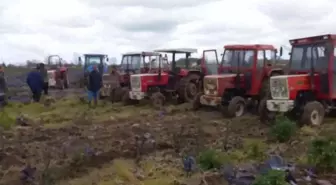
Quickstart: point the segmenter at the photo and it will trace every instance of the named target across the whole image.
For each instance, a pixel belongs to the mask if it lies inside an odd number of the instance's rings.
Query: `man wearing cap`
[[[94,65],[92,66],[92,70],[89,74],[88,79],[88,87],[87,85],[88,92],[88,96],[89,106],[91,106],[92,99],[93,99],[95,108],[97,105],[98,98],[99,94],[99,91],[102,87],[102,77],[98,70],[96,65]]]

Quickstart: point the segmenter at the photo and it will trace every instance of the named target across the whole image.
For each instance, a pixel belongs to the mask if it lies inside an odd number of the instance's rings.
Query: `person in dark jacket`
[[[91,106],[92,98],[94,102],[94,106],[97,106],[98,99],[99,93],[99,91],[102,87],[102,77],[97,68],[97,66],[93,66],[93,70],[89,73],[88,80],[88,94],[89,106]]]
[[[43,90],[45,95],[48,95],[49,83],[48,84],[49,80],[48,77],[48,73],[47,69],[46,69],[44,64],[42,62],[40,65],[40,72],[42,76],[44,81]]]
[[[40,100],[44,85],[44,81],[42,76],[40,72],[40,66],[38,65],[35,69],[28,74],[26,81],[29,87],[30,88],[33,95],[33,99],[35,102],[39,102]]]
[[[8,89],[6,80],[4,71],[4,67],[2,66],[0,66],[0,105],[4,105],[7,104],[7,97]]]

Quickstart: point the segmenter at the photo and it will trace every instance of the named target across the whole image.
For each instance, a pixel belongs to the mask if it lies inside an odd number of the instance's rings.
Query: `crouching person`
[[[40,66],[38,65],[34,70],[29,73],[26,80],[27,84],[29,87],[32,93],[32,97],[35,102],[39,102],[40,100],[44,85],[44,81],[42,76],[40,72]]]
[[[88,88],[87,86],[88,92],[88,98],[90,108],[92,105],[92,99],[94,103],[94,107],[96,107],[98,102],[99,95],[99,91],[102,87],[102,77],[97,68],[97,66],[93,66],[93,68],[91,72],[89,73],[88,80]]]

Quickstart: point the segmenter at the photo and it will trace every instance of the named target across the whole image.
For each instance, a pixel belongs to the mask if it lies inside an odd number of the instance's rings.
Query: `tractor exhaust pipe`
[[[160,53],[159,57],[159,61],[158,74],[158,79],[160,82],[161,78],[161,67],[162,57]]]

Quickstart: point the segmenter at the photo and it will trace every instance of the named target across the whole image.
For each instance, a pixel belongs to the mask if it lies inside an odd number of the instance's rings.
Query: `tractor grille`
[[[204,78],[204,93],[207,95],[217,95],[217,80],[219,79],[215,78],[206,78],[208,77]]]
[[[274,77],[270,79],[270,85],[271,95],[273,99],[287,99],[289,98],[288,83],[288,78],[286,77]]]
[[[131,84],[132,90],[135,91],[140,91],[141,89],[141,77],[139,76],[133,76],[132,74],[130,82]]]

